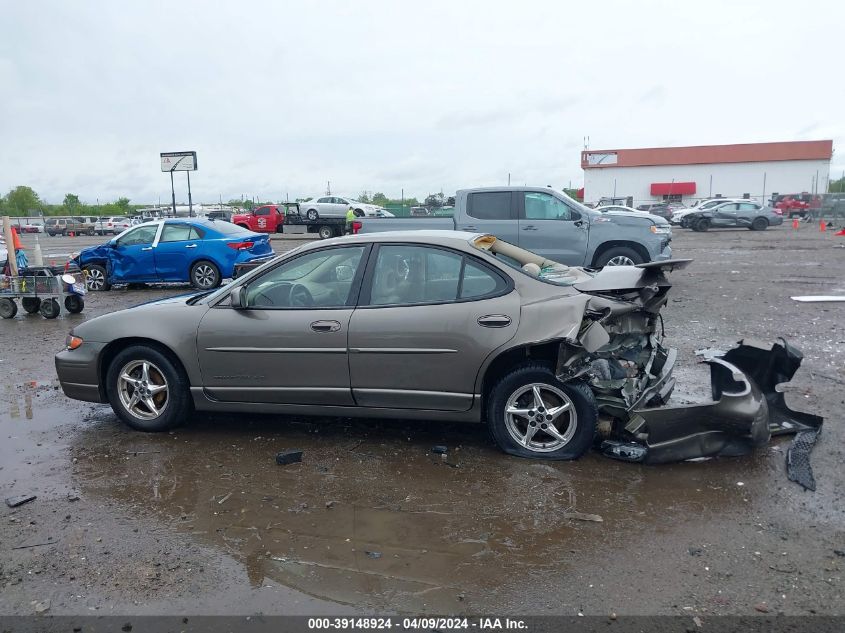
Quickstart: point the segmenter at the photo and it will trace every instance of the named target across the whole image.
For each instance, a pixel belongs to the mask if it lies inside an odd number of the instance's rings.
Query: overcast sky
[[[509,171],[514,184],[581,186],[580,151],[587,135],[592,149],[819,139],[832,138],[836,149],[845,141],[845,70],[842,45],[844,3],[784,0],[649,2],[407,1],[305,2],[248,1],[90,2],[0,0],[0,193],[20,184],[30,185],[49,202],[59,202],[69,191],[92,203],[124,195],[139,203],[170,200],[170,182],[160,170],[159,151],[197,150],[199,170],[191,177],[195,201],[214,202],[244,195],[272,199],[322,194],[329,179],[334,193],[355,195],[363,190],[421,196],[442,189],[447,195],[462,187],[506,184]],[[831,175],[845,171],[845,153],[836,153]],[[177,200],[186,199],[184,174],[178,174]]]

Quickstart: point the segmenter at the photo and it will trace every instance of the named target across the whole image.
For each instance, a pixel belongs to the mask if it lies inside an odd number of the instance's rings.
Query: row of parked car
[[[640,205],[635,209],[619,205],[598,206],[597,211],[605,212],[625,210],[631,212],[647,213],[665,218],[672,225],[699,231],[706,231],[711,228],[728,227],[743,227],[752,230],[764,230],[771,226],[781,225],[783,221],[783,209],[773,208],[745,198],[715,198],[698,201],[689,208],[678,202],[671,202]]]
[[[131,227],[141,223],[144,219],[119,216],[73,216],[67,217],[46,218],[46,222],[40,218],[30,218],[16,227],[20,233],[45,233],[50,236],[67,235],[72,233],[76,235],[116,235]]]

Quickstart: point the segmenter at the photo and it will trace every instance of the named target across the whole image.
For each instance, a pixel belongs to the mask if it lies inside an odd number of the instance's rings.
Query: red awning
[[[696,182],[675,182],[673,183],[651,183],[651,196],[674,195],[690,195],[696,193]]]

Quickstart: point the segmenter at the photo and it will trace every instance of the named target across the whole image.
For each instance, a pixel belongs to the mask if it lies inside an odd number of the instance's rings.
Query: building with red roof
[[[584,172],[584,201],[597,202],[603,198],[629,198],[633,205],[670,201],[692,202],[697,199],[716,197],[747,197],[763,202],[778,194],[809,192],[814,194],[827,192],[833,145],[832,140],[804,141],[627,149],[587,149],[582,152],[581,161]]]

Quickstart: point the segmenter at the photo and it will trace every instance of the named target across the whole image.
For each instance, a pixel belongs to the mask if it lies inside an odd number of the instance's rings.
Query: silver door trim
[[[233,353],[311,353],[334,354],[347,354],[347,348],[309,348],[287,347],[214,347],[204,349],[210,352]]]
[[[349,348],[349,353],[376,354],[446,354],[457,353],[457,350],[453,349],[425,348],[397,348],[392,347],[388,348]]]

